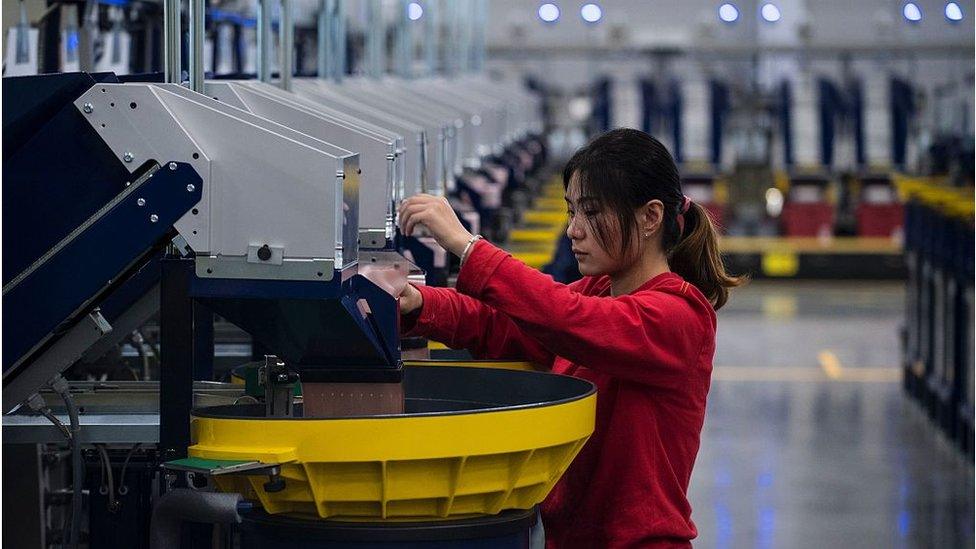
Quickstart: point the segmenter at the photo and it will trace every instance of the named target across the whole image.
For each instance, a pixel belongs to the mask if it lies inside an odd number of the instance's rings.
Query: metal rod
[[[473,1],[469,0],[456,8],[457,19],[456,20],[457,27],[460,38],[458,74],[462,74],[470,71],[471,67],[472,51],[473,25]]]
[[[202,93],[204,88],[204,52],[205,30],[205,17],[204,0],[190,0],[189,19],[189,45],[190,49],[189,62],[189,71],[190,89]]]
[[[347,44],[346,40],[347,24],[345,13],[345,0],[335,0],[336,4],[333,20],[334,51],[335,55],[334,73],[333,77],[336,82],[340,82],[344,77],[347,71]]]
[[[369,77],[378,78],[382,73],[380,66],[380,49],[382,46],[382,39],[385,35],[381,27],[382,23],[381,4],[376,0],[368,0],[366,7],[365,52],[365,62],[364,71]]]
[[[181,83],[181,23],[180,0],[164,0],[164,67],[165,83]]]
[[[424,16],[425,20],[424,24],[425,28],[423,42],[424,53],[427,67],[427,75],[434,75],[438,73],[440,41],[439,11],[436,0],[432,0],[427,3]]]
[[[271,0],[260,0],[258,5],[257,38],[258,52],[257,67],[259,80],[263,82],[271,82],[271,76],[272,23]]]
[[[400,0],[396,3],[397,15],[393,20],[394,33],[393,74],[402,77],[408,77],[407,71],[405,66],[406,62],[406,34],[408,30],[409,19],[407,15],[408,4],[408,0]]]
[[[328,79],[332,77],[334,64],[331,59],[334,54],[332,50],[333,41],[331,23],[332,11],[333,5],[335,0],[320,0],[319,11],[317,21],[317,27],[318,31],[317,40],[317,59],[318,77],[321,79]]]
[[[293,73],[294,49],[294,29],[291,6],[291,0],[281,0],[281,16],[279,30],[280,50],[280,82],[281,88],[287,91],[291,91],[291,84]]]
[[[477,4],[475,27],[477,35],[475,62],[473,68],[475,72],[482,72],[485,68],[487,56],[487,30],[489,11],[490,8],[488,0],[475,0]]]
[[[95,69],[95,64],[94,45],[96,33],[98,32],[98,14],[97,3],[93,0],[86,0],[83,6],[78,6],[82,11],[81,23],[78,29],[78,53],[79,69],[84,72],[93,72]]]

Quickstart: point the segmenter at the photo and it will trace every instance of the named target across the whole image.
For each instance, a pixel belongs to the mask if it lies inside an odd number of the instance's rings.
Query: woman
[[[664,145],[645,133],[624,128],[601,135],[574,155],[562,173],[570,221],[567,230],[583,279],[567,286],[559,284],[463,229],[445,199],[421,195],[406,200],[400,209],[401,228],[407,236],[421,223],[445,249],[461,257],[462,265],[456,289],[406,286],[400,300],[405,332],[426,336],[455,348],[467,348],[480,358],[528,360],[551,371],[587,379],[598,387],[597,418],[594,434],[541,507],[548,547],[688,547],[696,533],[686,492],[699,444],[715,346],[716,310],[726,303],[729,291],[741,281],[724,273],[715,231],[705,209],[683,197],[676,165]]]

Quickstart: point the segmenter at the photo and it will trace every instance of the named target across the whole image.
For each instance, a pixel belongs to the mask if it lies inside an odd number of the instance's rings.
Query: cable
[[[103,471],[107,471],[109,504],[109,510],[113,512],[118,509],[118,504],[116,498],[114,475],[108,455],[104,444],[97,444],[96,447],[99,452],[103,466]]]
[[[73,549],[77,549],[80,541],[80,532],[82,509],[82,487],[84,480],[84,472],[81,452],[80,431],[80,423],[78,410],[70,394],[67,381],[59,373],[50,383],[51,388],[63,399],[68,413],[71,433],[72,473],[72,498],[71,521],[69,544]]]
[[[26,402],[27,406],[34,411],[41,414],[55,425],[65,438],[71,446],[73,437],[71,432],[58,417],[54,415],[44,399],[39,393],[34,393]],[[62,532],[66,531],[68,515],[62,516],[61,529]],[[62,535],[62,541],[60,545],[63,549],[65,546],[65,540]]]
[[[137,449],[141,447],[141,443],[136,443],[130,450],[127,455],[125,459],[121,470],[119,491],[119,495],[125,495],[129,491],[125,482],[127,469],[130,459],[136,451]]]
[[[57,416],[55,416],[42,397],[39,393],[35,393],[26,402],[29,408],[34,411],[41,414],[56,426],[69,443],[71,439],[71,433],[68,428]]]

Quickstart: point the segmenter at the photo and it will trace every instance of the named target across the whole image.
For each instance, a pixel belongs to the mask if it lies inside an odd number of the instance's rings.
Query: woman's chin
[[[590,265],[585,262],[578,262],[578,268],[581,275],[586,276],[597,276],[602,274],[599,269],[595,268],[595,266]]]

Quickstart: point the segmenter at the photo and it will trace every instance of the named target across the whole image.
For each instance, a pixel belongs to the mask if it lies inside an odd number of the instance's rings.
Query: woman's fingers
[[[423,223],[427,225],[424,221],[428,220],[429,216],[427,211],[421,210],[416,210],[408,213],[405,225],[404,226],[405,234],[408,236],[412,235],[413,231],[417,224]]]
[[[418,223],[418,215],[422,218],[426,217],[425,212],[425,208],[421,205],[411,205],[401,210],[401,216],[400,214],[401,229],[406,236],[412,236],[413,227]]]

